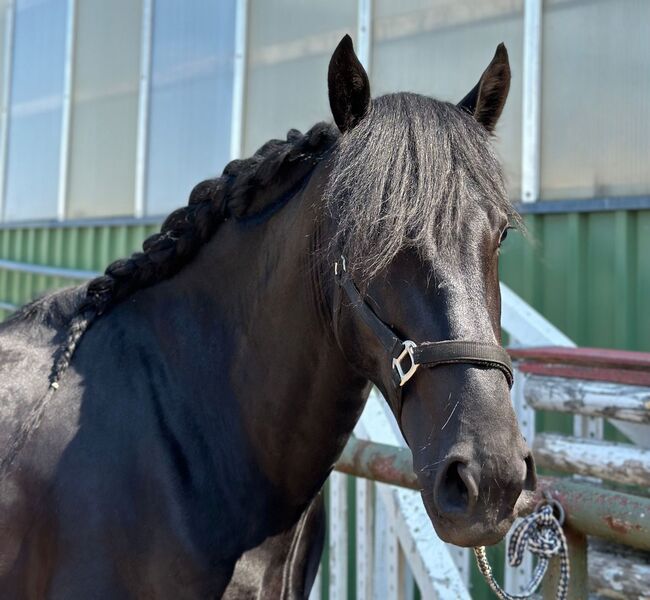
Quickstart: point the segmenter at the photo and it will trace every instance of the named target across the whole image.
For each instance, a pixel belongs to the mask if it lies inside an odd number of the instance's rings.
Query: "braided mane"
[[[251,158],[231,161],[225,168],[221,177],[200,182],[192,191],[187,205],[172,212],[165,220],[159,233],[154,234],[144,241],[141,252],[136,252],[128,258],[117,260],[108,266],[104,274],[88,282],[85,296],[71,317],[65,342],[60,347],[50,375],[50,385],[55,388],[70,362],[76,348],[84,333],[95,320],[135,292],[171,277],[191,261],[203,245],[208,242],[221,223],[230,218],[241,219],[258,214],[301,182],[331,148],[339,136],[337,129],[328,123],[319,123],[303,134],[293,129],[288,132],[286,140],[269,140]]]

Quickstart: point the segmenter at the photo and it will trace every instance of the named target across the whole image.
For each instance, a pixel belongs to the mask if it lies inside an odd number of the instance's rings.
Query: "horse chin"
[[[461,547],[491,546],[498,543],[505,537],[513,523],[516,515],[512,514],[496,522],[492,519],[482,518],[478,515],[470,517],[461,517],[450,519],[442,516],[425,500],[424,505],[438,537],[443,541]]]
[[[490,546],[499,543],[505,536],[512,525],[513,519],[507,519],[494,526],[486,528],[484,524],[478,522],[466,523],[455,523],[431,519],[437,534],[443,541],[457,546],[464,547]]]

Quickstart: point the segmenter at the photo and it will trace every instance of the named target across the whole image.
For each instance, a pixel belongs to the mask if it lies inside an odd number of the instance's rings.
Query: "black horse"
[[[187,205],[168,217],[159,233],[145,241],[142,252],[109,265],[104,275],[80,287],[51,294],[23,308],[0,327],[0,597],[4,598],[214,598],[222,595],[243,552],[267,570],[270,597],[279,597],[284,582],[274,571],[273,555],[300,566],[293,594],[306,595],[318,561],[319,543],[300,544],[300,536],[322,540],[321,506],[313,503],[362,411],[371,381],[384,392],[411,449],[426,508],[441,538],[466,547],[498,541],[511,525],[522,488],[535,486],[534,468],[510,403],[511,368],[500,346],[499,246],[515,216],[489,139],[507,97],[511,72],[503,44],[473,90],[457,106],[405,92],[371,100],[368,79],[346,35],[333,54],[328,75],[330,103],[337,127],[319,123],[304,135],[291,130],[286,141],[270,140],[252,158],[230,162],[221,177],[197,185]],[[266,585],[263,577],[253,576],[251,585]]]

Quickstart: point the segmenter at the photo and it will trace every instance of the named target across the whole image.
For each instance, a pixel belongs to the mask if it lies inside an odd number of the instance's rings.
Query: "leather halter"
[[[509,354],[498,344],[466,340],[449,340],[434,342],[424,342],[417,344],[410,340],[402,340],[387,324],[382,321],[364,300],[359,290],[347,271],[344,256],[334,264],[335,277],[338,285],[346,294],[354,311],[372,331],[387,352],[391,361],[393,382],[398,393],[420,366],[432,368],[442,365],[457,364],[469,364],[487,368],[498,368],[504,375],[510,388],[513,384],[513,369]],[[340,311],[340,297],[336,307],[338,321],[338,311]],[[401,401],[399,408],[401,413]]]

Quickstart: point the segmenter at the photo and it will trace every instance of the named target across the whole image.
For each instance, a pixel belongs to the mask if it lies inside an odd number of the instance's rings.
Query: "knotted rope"
[[[546,494],[546,500],[532,513],[521,520],[511,535],[507,553],[509,566],[516,567],[521,565],[526,548],[539,558],[532,579],[523,592],[515,594],[511,594],[502,589],[496,581],[486,556],[485,547],[474,548],[478,566],[480,571],[497,597],[502,600],[521,600],[529,598],[535,593],[546,573],[550,559],[557,554],[560,559],[560,573],[556,600],[566,600],[568,592],[570,571],[567,543],[562,527],[564,513],[561,505]],[[558,508],[559,520],[554,513],[554,508]]]

